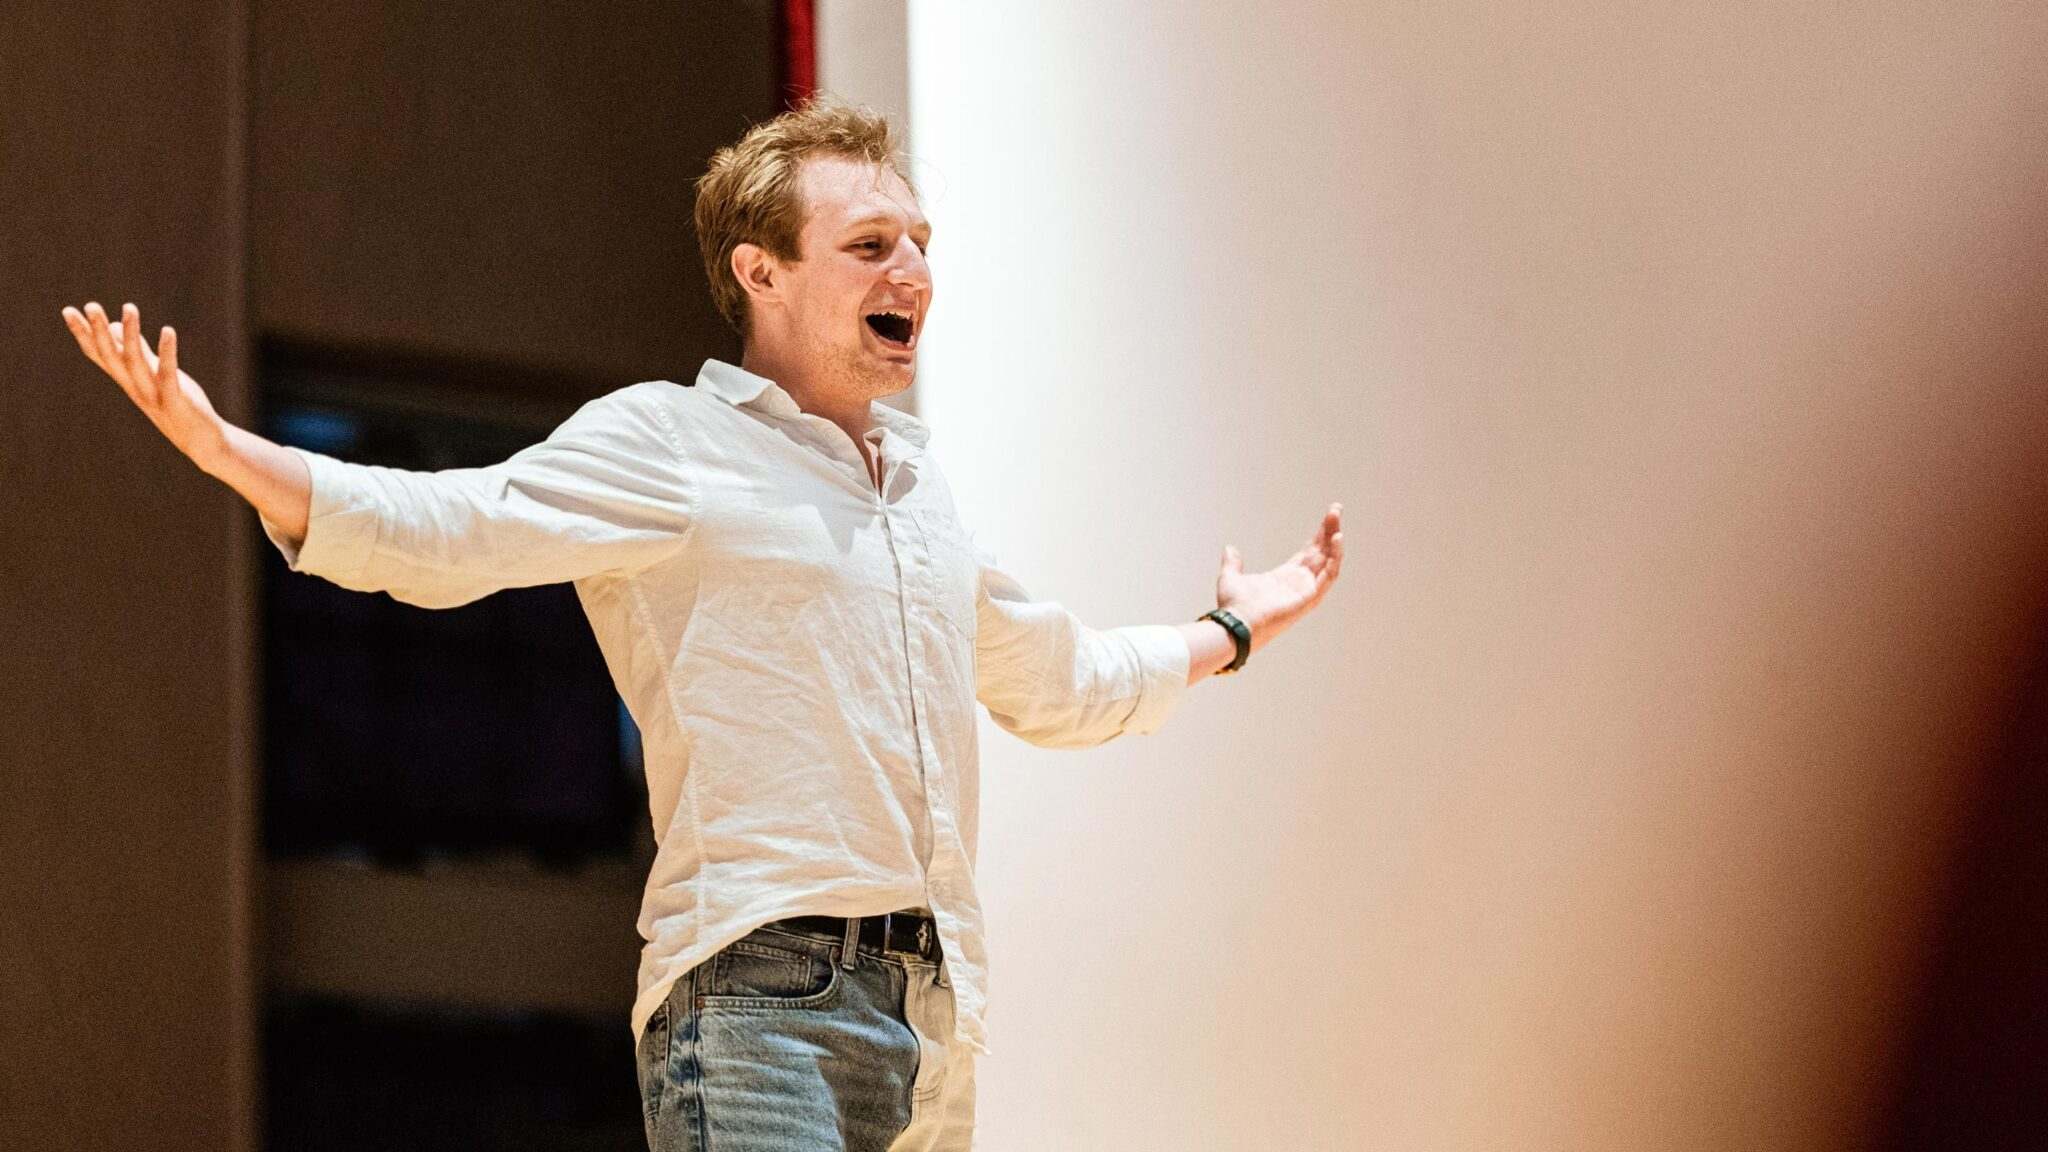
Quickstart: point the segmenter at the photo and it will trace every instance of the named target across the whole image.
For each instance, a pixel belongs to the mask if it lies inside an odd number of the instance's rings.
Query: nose
[[[923,253],[906,234],[899,241],[896,257],[892,262],[888,282],[928,294],[931,286],[930,270]]]

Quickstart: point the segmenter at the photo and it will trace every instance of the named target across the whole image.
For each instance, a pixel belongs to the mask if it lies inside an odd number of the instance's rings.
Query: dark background
[[[137,303],[148,330],[175,325],[185,366],[229,421],[349,459],[430,469],[492,462],[539,438],[588,399],[644,379],[691,380],[703,358],[738,352],[709,300],[690,223],[693,183],[710,152],[787,102],[787,31],[782,3],[303,3],[245,0],[63,5],[10,4],[0,48],[0,471],[10,530],[0,557],[0,766],[0,1148],[601,1148],[642,1146],[628,1019],[639,940],[633,926],[651,843],[636,744],[570,586],[512,590],[436,613],[289,573],[242,500],[181,458],[72,342],[57,313],[65,305]]]

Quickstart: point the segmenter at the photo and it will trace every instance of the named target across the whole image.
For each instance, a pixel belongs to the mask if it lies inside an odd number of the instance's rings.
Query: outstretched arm
[[[1231,662],[1236,648],[1227,631],[1213,621],[1094,629],[1057,603],[1035,600],[990,556],[983,553],[977,606],[976,669],[977,697],[1000,727],[1035,745],[1062,748],[1090,747],[1127,733],[1151,733],[1163,724],[1189,685]],[[1234,548],[1226,548],[1218,586],[1218,603],[1240,617],[1251,631],[1254,649],[1263,647],[1320,601],[1337,574],[1342,552],[1339,505],[1333,505],[1307,546],[1268,573],[1246,574]]]
[[[1226,609],[1246,624],[1251,636],[1251,649],[1254,654],[1321,602],[1340,571],[1343,554],[1340,504],[1331,504],[1311,540],[1279,566],[1262,573],[1244,573],[1240,556],[1232,545],[1225,548],[1217,585],[1217,606]],[[1177,625],[1190,650],[1188,680],[1190,684],[1214,674],[1235,659],[1235,643],[1227,630],[1211,619]]]
[[[135,304],[124,305],[122,322],[110,322],[98,302],[89,302],[83,310],[66,306],[61,314],[84,354],[113,380],[166,438],[202,470],[229,485],[295,545],[306,536],[311,498],[311,480],[308,465],[291,450],[225,421],[216,413],[202,388],[178,367],[176,333],[169,326],[162,327],[157,350],[149,348]]]
[[[122,325],[110,326],[96,303],[63,312],[83,350],[119,384],[162,432],[202,469],[226,482],[257,508],[263,529],[292,571],[315,575],[350,590],[387,593],[401,602],[429,608],[457,607],[504,588],[554,583],[651,566],[683,545],[691,524],[683,462],[655,382],[636,385],[587,402],[547,437],[495,465],[430,472],[348,462],[299,447],[278,445],[219,419],[197,385],[175,367],[176,336],[165,328],[159,359],[139,336],[139,316],[131,304]]]

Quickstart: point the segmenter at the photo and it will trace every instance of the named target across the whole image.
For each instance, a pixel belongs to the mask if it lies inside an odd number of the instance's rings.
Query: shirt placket
[[[912,604],[921,596],[926,617],[937,612],[936,573],[925,532],[899,532],[897,519],[905,513],[886,500],[884,493],[892,491],[900,459],[885,461],[883,484],[875,497],[896,568],[901,636],[910,693],[913,732],[931,832],[924,864],[928,904],[938,927],[943,955],[968,958],[974,971],[982,970],[978,957],[965,951],[971,934],[978,944],[978,904],[957,819],[950,780],[930,733],[928,700],[932,682],[923,647],[916,642]],[[942,968],[940,982],[950,980],[949,972]]]

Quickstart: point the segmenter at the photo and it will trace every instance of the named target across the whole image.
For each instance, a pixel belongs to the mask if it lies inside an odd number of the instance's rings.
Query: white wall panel
[[[1613,1149],[1849,1147],[1882,1094],[1954,826],[1955,774],[1985,748],[1993,693],[2028,640],[2044,443],[2037,319],[2041,303],[2044,17],[2037,5],[1345,5],[1294,0],[1171,4],[913,3],[910,98],[937,276],[919,402],[965,508],[1027,585],[1101,625],[1191,619],[1209,606],[1222,543],[1263,568],[1300,546],[1327,501],[1345,502],[1350,563],[1328,602],[1235,678],[1197,685],[1165,731],[1079,754],[1038,751],[986,727],[980,879],[992,933],[991,1057],[981,1064],[983,1149]]]

